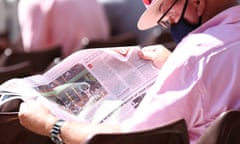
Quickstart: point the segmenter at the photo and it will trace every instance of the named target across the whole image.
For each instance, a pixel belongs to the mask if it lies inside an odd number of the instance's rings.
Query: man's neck
[[[206,11],[203,14],[202,21],[203,23],[207,21],[218,14],[219,13],[233,6],[239,5],[237,4],[239,3],[235,0],[206,0],[206,7],[204,11]]]

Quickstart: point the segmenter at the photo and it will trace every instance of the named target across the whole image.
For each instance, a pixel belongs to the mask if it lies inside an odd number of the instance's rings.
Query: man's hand
[[[20,106],[19,114],[19,118],[21,125],[34,132],[42,135],[49,136],[51,128],[57,120],[57,119],[48,109],[38,102],[37,101],[29,100],[31,101],[23,102]]]
[[[150,60],[154,63],[152,64],[158,68],[161,68],[162,66],[171,54],[171,53],[168,49],[161,45],[151,45],[153,46],[149,46],[142,48],[142,49],[139,54],[140,57],[146,60]]]

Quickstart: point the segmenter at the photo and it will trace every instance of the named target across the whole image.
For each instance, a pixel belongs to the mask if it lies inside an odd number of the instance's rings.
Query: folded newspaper
[[[23,99],[21,100],[34,99],[40,101],[49,108],[52,113],[61,118],[68,119],[72,119],[82,121],[87,121],[93,123],[104,123],[102,122],[119,123],[132,115],[140,103],[149,87],[154,83],[158,73],[158,69],[155,68],[150,61],[143,60],[137,54],[140,50],[139,46],[132,46],[130,47],[121,47],[81,50],[64,59],[61,62],[44,73],[23,78],[17,78],[6,81],[0,87],[0,105],[14,99]],[[127,50],[127,54],[123,55],[115,50]]]

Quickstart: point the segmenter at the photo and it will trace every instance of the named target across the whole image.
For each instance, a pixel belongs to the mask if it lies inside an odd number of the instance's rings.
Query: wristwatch
[[[52,128],[50,132],[50,136],[52,141],[56,144],[64,144],[63,140],[60,136],[61,132],[61,128],[62,124],[66,121],[61,119],[57,121]]]

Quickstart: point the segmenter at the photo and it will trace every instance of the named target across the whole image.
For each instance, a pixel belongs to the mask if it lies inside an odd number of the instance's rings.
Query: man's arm
[[[41,104],[40,104],[36,101],[30,101],[26,102],[23,102],[20,107],[19,114],[19,118],[21,125],[22,125],[28,129],[36,133],[50,137],[50,132],[53,126],[58,119],[58,118],[53,115],[52,114],[48,109]],[[65,143],[68,144],[78,144],[82,143],[87,140],[90,136],[96,133],[106,133],[119,132],[120,130],[120,126],[115,125],[99,124],[95,124],[95,125],[87,123],[83,123],[71,121],[67,121],[65,122],[64,122],[61,128],[61,133],[60,135]]]

